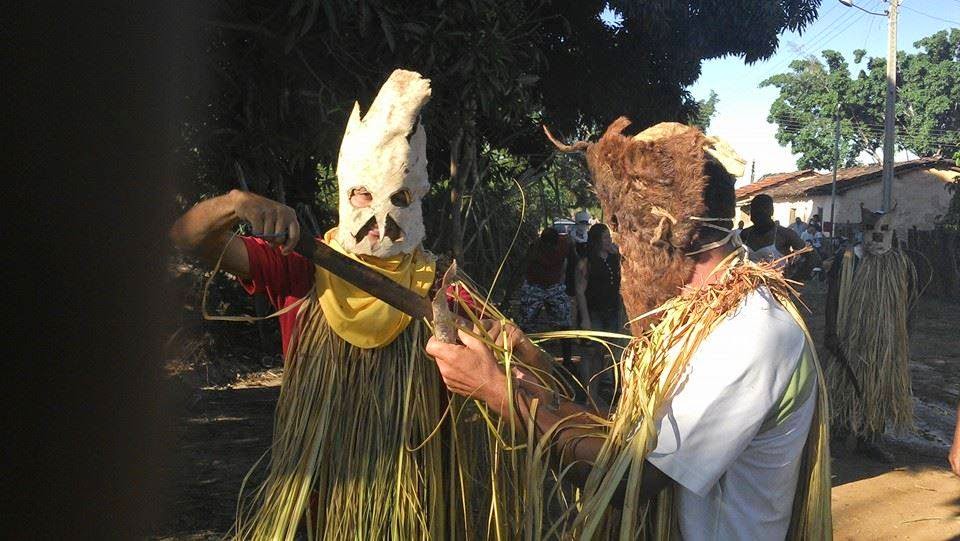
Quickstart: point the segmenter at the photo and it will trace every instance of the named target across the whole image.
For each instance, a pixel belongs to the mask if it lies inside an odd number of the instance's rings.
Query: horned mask
[[[623,116],[612,123],[595,144],[582,141],[569,145],[561,144],[545,129],[548,137],[563,152],[585,152],[593,184],[602,208],[604,219],[621,251],[624,282],[622,296],[630,318],[646,313],[679,293],[681,287],[691,278],[695,262],[687,253],[697,247],[706,214],[718,214],[717,209],[708,209],[708,177],[705,171],[707,161],[711,160],[734,176],[742,175],[743,161],[722,141],[708,137],[695,128],[675,123],[660,123],[632,137],[622,133],[631,123]],[[732,229],[733,207],[733,184],[722,189],[727,193],[729,210],[722,211],[723,228]],[[637,334],[643,331],[637,326],[632,331]]]
[[[865,255],[881,255],[885,254],[893,249],[893,236],[894,232],[892,222],[893,214],[896,209],[896,205],[887,212],[870,210],[861,204],[861,228],[863,235],[863,243]]]
[[[421,199],[429,190],[426,153],[426,137],[419,115],[422,108],[429,100],[431,93],[429,80],[414,72],[396,69],[384,84],[366,114],[361,117],[359,104],[355,102],[341,145],[337,167],[339,190],[339,220],[337,240],[344,248],[355,254],[388,257],[404,253],[412,253],[421,243],[425,236]],[[358,206],[351,202],[351,196],[358,192],[364,194],[366,200]]]

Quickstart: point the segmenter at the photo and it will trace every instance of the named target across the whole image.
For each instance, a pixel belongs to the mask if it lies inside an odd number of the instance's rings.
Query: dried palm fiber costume
[[[900,432],[912,428],[912,395],[909,368],[909,340],[907,328],[908,313],[914,301],[913,286],[916,282],[916,271],[911,261],[893,242],[892,216],[895,209],[887,213],[872,211],[861,206],[862,246],[847,249],[837,258],[830,272],[825,332],[827,345],[832,355],[827,371],[832,408],[832,426],[859,436],[877,437],[888,427]]]
[[[555,494],[536,490],[551,477],[550,457],[565,465],[567,446],[556,444],[567,419],[562,419],[539,438],[528,457],[528,539],[678,539],[672,489],[663,490],[654,503],[641,503],[638,490],[645,458],[657,444],[655,415],[673,394],[699,344],[758,287],[766,287],[805,331],[802,319],[792,302],[792,285],[771,265],[750,262],[732,232],[733,186],[717,186],[712,179],[723,176],[706,173],[714,167],[741,174],[743,164],[726,145],[690,127],[673,123],[659,124],[631,138],[621,133],[631,123],[622,117],[610,125],[599,142],[564,145],[551,138],[563,152],[585,151],[593,183],[613,234],[623,254],[624,298],[634,336],[619,367],[623,390],[618,407],[610,419],[596,417],[591,421],[603,445],[580,491],[565,501],[543,501]],[[786,393],[767,421],[774,427],[817,389],[817,403],[801,464],[788,537],[792,539],[830,539],[831,532],[827,394],[811,340],[807,332],[807,346]],[[738,248],[713,271],[720,279],[698,289],[680,289],[692,276],[695,261],[689,256],[732,242]],[[619,519],[609,510],[622,481],[627,482]],[[545,511],[563,505],[565,514],[557,521]],[[533,400],[530,412],[550,407]]]
[[[317,266],[313,288],[299,308],[296,331],[291,339],[276,416],[266,480],[240,504],[235,534],[240,539],[293,539],[304,523],[311,539],[445,539],[452,530],[458,507],[447,503],[455,495],[446,471],[449,461],[441,439],[428,437],[441,422],[447,398],[435,366],[423,353],[428,331],[424,325]],[[428,189],[424,131],[418,115],[430,96],[429,82],[414,72],[394,70],[362,119],[358,103],[349,118],[338,161],[340,225],[323,237],[329,245],[424,296],[435,279],[435,259],[420,247],[424,234],[420,200]],[[350,196],[360,187],[371,195],[369,207],[353,207]],[[377,231],[379,241],[367,233]]]

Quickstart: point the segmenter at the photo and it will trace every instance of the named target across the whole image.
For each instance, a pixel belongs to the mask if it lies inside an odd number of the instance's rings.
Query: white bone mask
[[[883,255],[893,249],[893,236],[892,215],[895,210],[895,206],[889,212],[874,212],[866,208],[861,205],[861,229],[863,233],[863,242],[865,255]]]
[[[386,257],[413,252],[425,237],[421,199],[429,190],[426,153],[426,134],[419,120],[420,111],[430,98],[430,82],[414,71],[395,70],[380,90],[369,110],[361,119],[359,104],[355,103],[341,145],[337,168],[339,191],[339,221],[336,240],[347,250],[356,254]],[[370,192],[369,205],[358,208],[351,203],[351,195],[358,189]]]

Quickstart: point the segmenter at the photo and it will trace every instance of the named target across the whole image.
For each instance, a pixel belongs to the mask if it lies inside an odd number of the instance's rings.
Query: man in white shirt
[[[807,226],[799,217],[796,217],[794,223],[789,227],[792,229],[799,235],[800,235],[806,230]]]
[[[819,251],[822,246],[823,234],[817,230],[815,226],[809,224],[804,232],[800,236],[801,240],[811,245],[811,246]]]
[[[678,512],[685,541],[705,539],[784,539],[789,524],[802,453],[814,410],[816,391],[808,392],[797,409],[780,424],[771,424],[768,416],[775,410],[804,354],[810,355],[804,333],[788,313],[763,288],[748,295],[738,311],[724,322],[702,343],[690,363],[687,377],[660,418],[658,445],[646,460],[678,485]]]
[[[817,394],[812,349],[801,327],[764,287],[746,294],[738,307],[701,343],[688,365],[686,375],[669,401],[657,412],[658,436],[656,448],[646,457],[639,488],[640,498],[649,499],[671,484],[677,489],[676,509],[683,539],[785,539],[790,523],[804,448],[811,425]],[[695,244],[683,248],[693,262],[692,271],[682,284],[672,284],[664,272],[656,285],[623,282],[622,289],[660,287],[674,296],[679,285],[695,289],[718,281],[713,271],[734,249],[729,237],[734,212],[733,177],[708,160],[703,168],[709,183],[703,190],[707,211],[694,221],[728,224],[698,228]],[[556,447],[572,454],[568,468],[574,479],[585,480],[603,444],[586,418],[598,413],[518,377],[512,387],[531,404],[534,397],[541,404],[534,413],[520,405],[515,411],[524,426],[532,421],[541,434],[550,433]],[[435,358],[446,385],[453,392],[479,400],[503,417],[510,412],[505,374],[485,344],[466,333],[461,333],[462,345],[430,341],[426,351]],[[518,330],[509,329],[515,357],[529,365],[550,365]],[[622,481],[612,500],[621,501],[627,484]],[[670,148],[690,149],[690,145],[676,145]],[[646,275],[658,276],[648,267]],[[678,175],[675,185],[684,182]]]

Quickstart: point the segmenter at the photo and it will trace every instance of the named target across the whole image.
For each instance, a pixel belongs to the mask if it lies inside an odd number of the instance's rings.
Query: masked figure
[[[450,539],[458,507],[448,501],[456,492],[448,485],[447,458],[441,437],[430,437],[441,422],[447,399],[435,367],[422,352],[428,333],[425,325],[317,266],[311,291],[300,306],[295,330],[288,349],[267,478],[239,514],[237,537],[255,539],[293,539],[305,523],[315,539]],[[424,236],[421,199],[429,189],[425,151],[426,136],[418,115],[430,96],[429,81],[414,72],[394,70],[364,116],[356,104],[349,119],[338,159],[339,199],[339,226],[323,235],[326,244],[425,297],[435,278],[435,259],[421,247]]]
[[[881,435],[886,427],[901,431],[912,428],[912,401],[909,368],[908,313],[914,299],[915,269],[909,258],[894,245],[892,219],[895,208],[886,213],[872,211],[861,206],[861,229],[864,240],[836,258],[830,273],[825,332],[826,344],[833,356],[827,375],[831,390],[832,420],[833,429],[840,435],[850,436],[859,451],[888,462],[893,458],[879,446]]]
[[[558,472],[583,489],[568,501],[531,504],[531,513],[557,505],[566,513],[552,525],[559,539],[629,539],[730,538],[830,539],[831,529],[826,391],[813,344],[790,297],[793,289],[771,262],[751,263],[733,228],[735,209],[734,179],[743,173],[743,161],[723,141],[678,123],[660,123],[631,136],[625,133],[630,121],[623,117],[613,122],[598,141],[565,145],[551,138],[562,152],[584,152],[603,214],[622,253],[623,297],[634,338],[626,347],[617,369],[622,387],[616,407],[607,418],[583,414],[587,409],[520,382],[516,407],[542,435],[536,451],[557,453],[555,460],[571,466]],[[760,496],[765,502],[763,515],[743,506]],[[652,479],[658,470],[664,478],[662,486]],[[531,486],[528,495],[549,494]],[[581,445],[588,437],[599,444]]]

